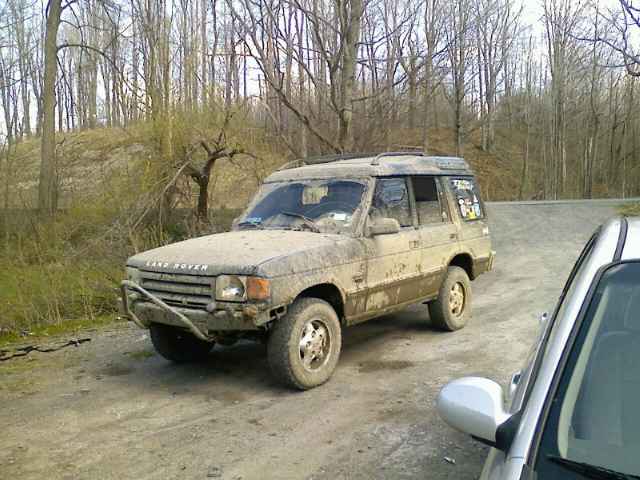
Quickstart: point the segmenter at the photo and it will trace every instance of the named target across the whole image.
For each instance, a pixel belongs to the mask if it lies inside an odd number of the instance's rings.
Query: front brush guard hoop
[[[121,282],[121,290],[124,314],[128,317],[138,326],[145,329],[150,326],[141,320],[129,307],[129,299],[127,293],[127,288],[136,291],[144,296],[156,305],[175,316],[194,336],[203,341],[212,342],[213,340],[196,327],[186,316],[157,297],[133,281],[125,280]]]

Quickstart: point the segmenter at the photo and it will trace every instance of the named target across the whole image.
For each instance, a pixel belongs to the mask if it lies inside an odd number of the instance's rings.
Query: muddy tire
[[[150,336],[154,347],[157,352],[166,359],[176,363],[189,363],[204,360],[214,346],[214,342],[207,342],[199,339],[190,333],[181,329],[166,325],[156,324],[151,324],[150,329]]]
[[[303,298],[295,301],[284,317],[276,321],[269,336],[267,348],[269,365],[275,378],[283,384],[301,390],[306,390],[323,384],[330,378],[338,362],[341,349],[341,327],[335,310],[325,301],[313,298]]]
[[[440,288],[437,299],[429,303],[429,311],[432,324],[437,328],[448,331],[453,331],[458,330],[464,327],[471,316],[472,310],[472,292],[469,278],[465,270],[456,266],[449,266],[446,276]]]

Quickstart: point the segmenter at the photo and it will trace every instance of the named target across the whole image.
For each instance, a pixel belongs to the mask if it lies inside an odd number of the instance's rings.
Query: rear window
[[[458,211],[462,219],[466,221],[471,221],[481,219],[485,216],[483,207],[481,201],[480,193],[474,178],[470,177],[454,177],[450,179],[450,184]]]

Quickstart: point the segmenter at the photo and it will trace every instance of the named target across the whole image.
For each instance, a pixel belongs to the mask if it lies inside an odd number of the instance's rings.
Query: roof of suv
[[[387,152],[380,154],[361,154],[337,155],[297,160],[286,165],[269,176],[265,181],[267,183],[293,180],[356,177],[372,177],[406,175],[472,175],[472,171],[466,161],[458,157],[432,156],[414,152]]]

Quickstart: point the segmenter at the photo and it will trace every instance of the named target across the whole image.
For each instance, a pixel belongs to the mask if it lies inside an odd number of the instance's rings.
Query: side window
[[[413,224],[410,206],[409,194],[405,178],[395,177],[397,178],[383,178],[377,179],[370,215],[371,219],[384,218],[393,218],[397,220],[402,228]]]
[[[465,221],[470,221],[484,218],[484,212],[481,202],[479,190],[475,180],[471,177],[459,177],[450,179],[450,183],[458,211],[461,217]]]
[[[412,178],[413,187],[415,198],[419,224],[421,225],[438,224],[449,221],[448,213],[441,201],[443,197],[440,193],[439,186],[436,178],[428,176],[417,176]]]

